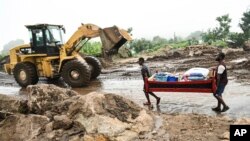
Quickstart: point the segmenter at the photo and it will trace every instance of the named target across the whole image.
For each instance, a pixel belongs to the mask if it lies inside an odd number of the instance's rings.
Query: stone
[[[69,97],[77,95],[78,94],[74,91],[67,89],[60,88],[52,84],[40,84],[38,85],[31,85],[27,87],[28,93],[29,91],[28,98],[28,103],[29,111],[32,113],[39,114],[43,114],[47,111],[52,110],[56,103],[61,102],[69,98]]]
[[[229,139],[230,134],[227,130],[227,132],[225,132],[218,138],[223,139]]]
[[[0,140],[5,141],[10,140],[15,141],[26,140],[30,140],[40,134],[40,131],[43,127],[45,125],[49,122],[49,120],[46,116],[36,115],[30,115],[28,116],[20,114],[16,114],[8,117],[3,121],[1,122],[0,135]]]
[[[60,129],[61,128],[66,130],[72,127],[72,125],[73,121],[69,119],[66,115],[60,115],[58,116],[54,116],[54,121],[52,127],[54,129]]]
[[[73,141],[80,140],[97,140],[101,141],[114,140],[137,140],[140,133],[149,133],[153,130],[155,123],[152,113],[148,112],[132,101],[121,96],[107,93],[101,93],[93,92],[86,95],[81,95],[69,89],[65,89],[49,84],[40,84],[36,85],[28,86],[28,101],[23,101],[20,105],[20,100],[5,98],[10,100],[14,104],[10,106],[17,105],[17,108],[14,107],[10,109],[16,113],[5,116],[3,111],[0,115],[0,140],[14,140],[12,141],[21,140],[68,140]],[[22,113],[18,113],[18,112],[18,105],[24,108]],[[29,114],[25,114],[27,109]],[[0,105],[4,108],[5,105]]]
[[[19,112],[20,103],[21,99],[20,99],[10,96],[0,94],[0,111],[3,111],[15,113]]]

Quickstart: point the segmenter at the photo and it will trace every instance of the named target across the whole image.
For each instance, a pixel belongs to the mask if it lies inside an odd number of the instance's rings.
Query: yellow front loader
[[[98,59],[92,56],[84,56],[78,53],[86,42],[91,39],[96,37],[100,37],[102,42],[102,49],[105,55],[111,55],[117,53],[119,48],[128,41],[131,40],[131,37],[126,31],[115,26],[106,28],[103,29],[93,24],[82,24],[75,33],[71,36],[69,40],[64,44],[62,38],[62,33],[66,31],[62,25],[40,24],[35,25],[27,25],[30,35],[30,44],[18,46],[10,50],[10,63],[4,65],[5,71],[9,74],[13,74],[16,81],[20,86],[25,87],[32,84],[36,84],[40,77],[46,77],[49,79],[57,79],[62,77],[65,82],[72,87],[80,87],[88,85],[91,79],[98,77],[101,71],[101,65]]]

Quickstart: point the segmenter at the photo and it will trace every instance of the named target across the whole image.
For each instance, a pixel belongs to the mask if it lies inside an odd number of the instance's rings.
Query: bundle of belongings
[[[208,69],[204,68],[192,68],[188,70],[185,73],[181,74],[180,73],[174,74],[166,72],[158,72],[152,75],[148,80],[151,81],[169,82],[188,81],[203,80],[204,80],[208,79],[211,75],[212,72]]]

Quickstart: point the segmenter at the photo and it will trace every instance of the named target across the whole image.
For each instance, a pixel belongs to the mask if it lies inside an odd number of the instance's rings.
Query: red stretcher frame
[[[214,76],[215,76],[215,71],[214,69],[212,73],[213,75],[209,79],[205,80],[186,81],[176,82],[166,82],[152,81],[148,81],[148,80],[146,77],[145,84],[145,91],[146,93],[153,92],[190,92],[207,93],[215,93],[217,88],[216,85],[216,80]],[[194,88],[196,87],[190,88],[186,87],[182,88],[181,87],[186,85],[187,86],[195,85],[193,86],[205,85],[209,85],[209,88]],[[156,85],[166,86],[170,86],[170,85],[175,86],[177,87],[175,87],[167,88],[169,87],[159,88],[153,86],[158,86]]]

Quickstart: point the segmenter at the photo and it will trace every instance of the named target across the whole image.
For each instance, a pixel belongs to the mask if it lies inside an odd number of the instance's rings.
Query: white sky
[[[242,15],[250,6],[250,0],[66,0],[0,0],[0,50],[2,49],[2,46],[12,40],[21,39],[28,41],[28,33],[24,25],[42,23],[61,24],[65,26],[67,31],[65,37],[66,41],[69,38],[81,23],[92,23],[102,27],[104,27],[116,25],[125,29],[129,27],[133,27],[133,37],[136,38],[142,38],[140,37],[151,38],[157,35],[168,38],[173,37],[174,31],[177,36],[186,36],[190,33],[199,30],[205,31],[216,26],[215,18],[222,15],[227,14],[232,18],[232,31],[240,31],[238,24]]]

